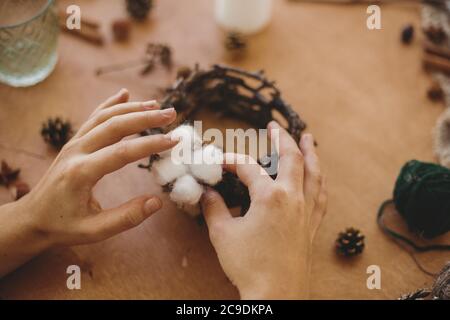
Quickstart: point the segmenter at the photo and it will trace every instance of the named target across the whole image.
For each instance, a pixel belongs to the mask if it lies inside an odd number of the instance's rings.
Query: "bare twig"
[[[231,67],[219,65],[214,65],[210,70],[200,70],[198,66],[189,72],[183,72],[183,76],[179,77],[171,88],[167,89],[167,96],[162,100],[161,108],[174,107],[177,111],[177,119],[170,127],[160,128],[159,132],[167,132],[184,122],[192,120],[196,112],[202,108],[209,108],[217,113],[236,117],[248,122],[258,128],[265,128],[273,118],[273,111],[278,111],[288,124],[288,131],[294,139],[298,142],[302,133],[306,126],[299,116],[283,99],[279,90],[273,81],[269,81],[262,72],[251,72]],[[241,213],[248,209],[250,201],[247,189],[234,174],[227,175],[215,188],[224,198],[229,207],[241,206]],[[150,157],[149,164],[141,168],[150,168],[154,158]],[[153,134],[149,130],[146,134]]]
[[[98,75],[102,75],[106,73],[120,71],[136,67],[144,67],[141,72],[141,75],[145,75],[153,71],[158,63],[168,70],[172,69],[172,51],[168,45],[156,43],[149,43],[146,47],[146,51],[144,57],[134,60],[99,68],[97,69],[96,74]]]
[[[439,56],[431,54],[425,54],[423,58],[423,65],[427,70],[438,71],[442,72],[446,74],[450,74],[450,61],[446,58]]]
[[[425,41],[423,46],[425,52],[430,54],[439,56],[448,59],[450,62],[450,49],[446,48],[448,47],[440,46],[436,45],[428,41]]]

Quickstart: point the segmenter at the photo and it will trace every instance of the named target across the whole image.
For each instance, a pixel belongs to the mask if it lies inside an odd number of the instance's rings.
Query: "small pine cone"
[[[360,231],[354,228],[348,228],[343,232],[339,233],[339,235],[336,241],[336,248],[338,253],[345,256],[354,256],[359,254],[363,252],[364,246],[364,236],[360,232]]]
[[[137,20],[145,20],[153,6],[153,1],[151,0],[127,0],[127,10],[131,16],[132,17]]]
[[[41,130],[41,134],[45,142],[49,144],[58,150],[60,149],[69,141],[73,134],[72,126],[70,122],[64,121],[59,117],[53,119],[51,118],[46,121],[43,125]]]
[[[238,33],[234,32],[232,32],[227,35],[225,43],[225,48],[229,51],[241,51],[245,50],[247,45],[242,35]]]

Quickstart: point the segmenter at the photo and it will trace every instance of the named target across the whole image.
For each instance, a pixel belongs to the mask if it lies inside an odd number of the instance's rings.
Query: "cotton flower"
[[[154,161],[152,167],[152,171],[156,179],[157,183],[163,186],[170,184],[171,188],[170,199],[177,204],[178,207],[190,216],[195,217],[201,213],[199,202],[204,190],[203,184],[207,184],[212,186],[218,183],[222,178],[222,165],[224,156],[222,151],[218,148],[212,145],[202,146],[202,141],[199,135],[192,126],[183,125],[170,132],[172,139],[179,139],[180,141],[175,147],[169,150],[159,153],[160,159]]]
[[[173,186],[172,190],[170,194],[170,199],[180,205],[186,204],[191,205],[196,205],[199,201],[201,197],[204,190],[202,186],[190,175],[186,174],[176,180]]]
[[[168,158],[163,158],[159,161],[155,161],[152,167],[152,171],[157,183],[161,185],[165,185],[172,182],[176,179],[186,174],[188,169],[186,165],[172,161],[171,157],[166,157]]]
[[[193,126],[187,125],[182,125],[174,129],[170,134],[172,139],[179,139],[181,140],[181,144],[186,144],[190,145],[193,150],[201,147],[202,143],[201,137],[199,135],[195,130]]]
[[[222,172],[223,154],[221,150],[211,144],[201,149],[195,151],[193,155],[193,163],[188,166],[193,176],[200,181],[212,186],[218,183],[222,178]]]
[[[163,158],[171,157],[174,163],[190,163],[192,158],[193,151],[202,147],[202,141],[199,135],[192,126],[188,125],[182,125],[173,130],[169,134],[173,140],[177,139],[181,141],[171,149],[164,151],[158,154]]]

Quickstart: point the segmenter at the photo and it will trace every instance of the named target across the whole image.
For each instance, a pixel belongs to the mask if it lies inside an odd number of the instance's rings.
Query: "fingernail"
[[[170,108],[162,110],[160,112],[163,117],[171,118],[173,116],[174,112],[174,108]]]
[[[160,209],[161,209],[162,205],[161,199],[154,197],[146,201],[144,205],[144,210],[145,214],[149,215]]]
[[[279,129],[280,127],[281,126],[277,123],[279,122],[277,122],[273,120],[274,121],[271,121],[268,125],[269,128],[272,129]]]
[[[306,134],[304,134],[303,138],[305,142],[310,143],[312,143],[313,139],[312,135],[308,133]]]
[[[143,108],[147,110],[152,110],[158,108],[159,108],[159,104],[155,101],[157,100],[150,100],[152,101],[147,101],[142,103]]]
[[[119,90],[118,95],[120,95],[120,96],[126,93],[127,91],[127,89],[123,88]]]
[[[170,141],[177,142],[179,142],[181,139],[181,137],[177,136],[172,136],[172,133],[171,132],[167,133],[164,137],[166,137],[164,138]]]

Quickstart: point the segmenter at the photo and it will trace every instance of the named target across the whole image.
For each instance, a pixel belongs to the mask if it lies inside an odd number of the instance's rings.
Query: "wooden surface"
[[[424,95],[431,79],[420,68],[420,38],[409,47],[401,46],[398,33],[405,23],[421,24],[418,5],[387,5],[382,7],[382,30],[369,31],[366,27],[366,7],[299,4],[276,0],[273,20],[266,30],[250,39],[248,58],[236,65],[250,69],[265,69],[269,77],[276,80],[285,97],[306,121],[319,143],[319,152],[329,183],[329,211],[315,242],[312,272],[312,299],[394,299],[403,293],[431,283],[433,279],[420,272],[409,255],[382,234],[375,223],[376,212],[381,202],[390,197],[395,179],[401,166],[411,158],[432,161],[432,127],[444,106],[430,103]],[[40,124],[49,116],[61,115],[80,125],[99,102],[122,87],[128,87],[135,100],[149,99],[173,80],[174,75],[159,71],[145,78],[139,77],[137,69],[98,78],[93,74],[97,66],[139,57],[147,41],[166,42],[173,47],[177,65],[192,65],[198,61],[204,67],[217,62],[227,62],[222,45],[223,35],[213,18],[213,0],[178,1],[172,0],[157,1],[157,6],[148,22],[134,26],[130,44],[113,44],[109,27],[113,19],[125,16],[121,1],[69,1],[81,5],[83,16],[99,19],[108,38],[106,47],[98,48],[66,35],[61,35],[59,48],[60,60],[54,73],[44,82],[32,88],[15,89],[0,85],[0,144],[23,149],[46,156],[44,161],[0,147],[0,157],[23,169],[22,177],[32,185],[36,184],[55,156],[46,146],[39,135]],[[55,250],[37,258],[0,281],[0,298],[24,299],[115,298],[160,299],[183,298],[195,299],[238,298],[238,294],[221,269],[204,227],[177,211],[167,200],[163,210],[137,228],[98,244]],[[103,179],[95,191],[104,207],[116,205],[148,190],[160,195],[160,190],[147,174],[134,164]],[[334,241],[338,232],[349,226],[360,228],[366,236],[366,251],[354,260],[341,260],[334,252]],[[66,267],[73,263],[83,268],[82,290],[70,292],[66,287]],[[371,264],[380,265],[382,273],[382,290],[368,290],[366,268]],[[419,259],[430,269],[437,271],[449,257],[445,253],[420,255]],[[1,204],[11,200],[8,191],[0,189]]]

